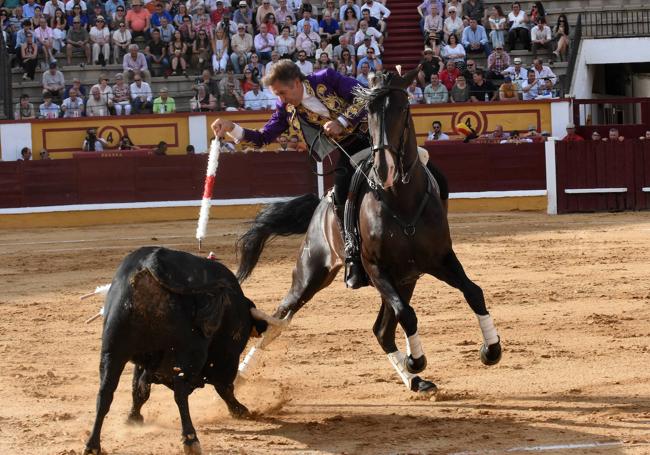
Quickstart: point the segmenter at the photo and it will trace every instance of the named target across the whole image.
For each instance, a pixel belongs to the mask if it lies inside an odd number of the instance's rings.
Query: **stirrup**
[[[364,287],[369,285],[368,277],[364,270],[359,258],[348,257],[345,261],[345,269],[344,278],[346,287],[353,289]]]

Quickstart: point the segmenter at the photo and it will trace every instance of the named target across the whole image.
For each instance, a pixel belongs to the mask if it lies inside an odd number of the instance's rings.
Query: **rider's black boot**
[[[369,285],[368,277],[361,263],[359,245],[357,237],[351,226],[355,224],[353,219],[351,219],[354,215],[350,203],[346,203],[345,210],[343,205],[335,205],[335,211],[344,235],[345,268],[344,279],[347,288],[357,289]],[[344,210],[346,212],[344,217]]]

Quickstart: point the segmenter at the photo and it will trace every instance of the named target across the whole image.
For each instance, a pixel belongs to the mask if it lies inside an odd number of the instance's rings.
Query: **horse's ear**
[[[408,72],[404,75],[396,78],[396,85],[401,88],[406,89],[415,79],[421,69],[421,65],[418,65],[413,69]]]

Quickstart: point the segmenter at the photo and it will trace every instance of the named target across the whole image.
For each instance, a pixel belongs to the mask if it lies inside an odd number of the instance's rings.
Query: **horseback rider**
[[[335,139],[346,153],[340,153],[336,168],[333,198],[336,213],[342,233],[344,224],[344,208],[351,180],[354,173],[349,157],[371,146],[367,130],[367,114],[361,103],[355,103],[354,89],[361,84],[356,79],[342,75],[332,69],[328,69],[316,72],[308,76],[304,76],[297,65],[289,60],[282,60],[275,65],[262,81],[279,99],[274,113],[266,124],[259,130],[253,130],[242,127],[226,119],[218,119],[211,125],[216,136],[221,137],[227,134],[237,142],[251,143],[258,147],[272,142],[287,131],[290,127],[303,135],[304,142],[322,159],[336,147],[332,142],[313,133],[322,129],[326,136]],[[345,232],[345,285],[354,289],[368,285],[367,277],[360,262],[360,256],[357,238],[355,232]]]

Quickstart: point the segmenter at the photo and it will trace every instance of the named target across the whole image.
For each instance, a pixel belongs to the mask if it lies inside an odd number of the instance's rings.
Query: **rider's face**
[[[278,96],[283,103],[287,103],[296,106],[301,103],[303,95],[303,86],[300,79],[296,79],[292,82],[288,83],[277,81],[270,86],[272,92],[277,96]]]

